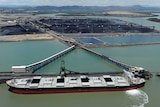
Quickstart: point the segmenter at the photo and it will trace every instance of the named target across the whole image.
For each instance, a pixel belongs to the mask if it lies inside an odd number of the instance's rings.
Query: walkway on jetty
[[[74,45],[66,49],[51,56],[45,59],[38,62],[35,62],[35,63],[24,66],[12,66],[12,71],[19,72],[34,73],[38,70],[44,67],[50,63],[63,56],[64,55],[65,55],[75,49],[77,47]],[[129,70],[129,69],[133,67],[133,66],[126,64],[115,59],[111,58],[107,56],[94,51],[85,47],[79,45],[80,48],[85,50],[102,58],[103,59],[104,59],[110,62],[123,69]]]
[[[36,62],[32,64],[24,66],[12,66],[12,71],[13,71],[17,72],[15,71],[22,72],[27,72],[34,73],[38,70],[52,62],[61,57],[65,55],[75,49],[75,46],[74,45],[60,52],[58,52],[58,53],[51,56],[45,59],[38,62]]]
[[[145,68],[140,67],[132,66],[119,61],[115,59],[111,58],[107,56],[94,51],[85,47],[80,47],[83,49],[91,53],[100,57],[105,60],[110,62],[121,68],[133,73],[136,77],[137,77],[137,76],[141,78],[149,79],[153,76],[152,75],[149,71],[144,69]]]
[[[128,70],[133,67],[133,66],[126,64],[115,59],[111,58],[107,56],[94,51],[85,47],[80,47],[83,49],[87,51],[100,57],[103,59],[104,59],[114,64],[123,69]]]
[[[54,74],[36,74],[35,72],[43,67],[44,67],[48,64],[63,56],[64,55],[65,55],[75,49],[76,49],[76,46],[74,45],[64,50],[41,61],[25,66],[14,66],[12,67],[12,71],[10,72],[1,72],[0,75],[0,83],[6,83],[4,82],[10,79],[17,78],[28,77],[35,76],[39,76],[56,75]],[[85,47],[79,45],[79,47],[77,47],[85,50],[105,60],[110,62],[123,69],[127,69],[125,70],[129,71],[133,68],[136,68],[132,66],[119,61],[115,59],[111,58],[107,56],[94,51]],[[141,73],[140,77],[148,79],[150,78],[150,74],[148,72],[142,72],[142,75]],[[144,71],[144,69],[135,69],[138,70],[142,70]],[[140,66],[139,68],[141,68]]]

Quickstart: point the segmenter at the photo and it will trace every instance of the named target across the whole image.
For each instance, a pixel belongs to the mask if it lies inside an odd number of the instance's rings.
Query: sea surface
[[[20,106],[27,107],[45,107],[43,106],[52,107],[83,107],[81,106],[88,107],[98,107],[96,106],[117,107],[159,107],[159,101],[160,97],[158,93],[160,89],[160,77],[155,76],[156,72],[160,72],[159,63],[160,65],[160,55],[159,57],[160,49],[160,45],[145,45],[143,46],[136,46],[120,47],[98,48],[94,48],[94,50],[128,64],[135,66],[139,66],[143,67],[147,69],[153,73],[153,78],[147,81],[144,87],[137,90],[117,92],[110,92],[88,93],[61,94],[32,95],[20,95],[12,93],[8,91],[8,87],[4,84],[0,85],[0,107],[22,107]],[[6,42],[0,43],[0,51],[1,49],[0,58],[0,71],[10,71],[12,65],[25,65],[39,61],[68,47],[56,41],[33,41],[31,42]],[[65,67],[70,70],[82,72],[89,72],[114,71],[112,72],[120,71],[121,69],[112,64],[109,63],[81,49],[77,49],[40,70],[36,73],[58,73],[60,69],[61,64],[61,60],[65,60]]]
[[[134,66],[138,66],[143,67],[153,73],[153,77],[149,80],[147,80],[145,86],[139,89],[127,91],[115,92],[108,92],[86,93],[59,94],[30,95],[21,95],[12,93],[8,91],[8,87],[5,83],[0,85],[0,107],[159,107],[159,103],[160,95],[159,93],[160,89],[160,77],[157,77],[155,73],[160,72],[160,44],[156,44],[154,45],[128,46],[124,47],[118,47],[96,48],[92,48],[93,50],[123,62]],[[4,42],[0,43],[0,71],[10,71],[13,65],[27,65],[39,61],[56,53],[67,48],[67,46],[56,41],[29,41],[25,42]],[[61,65],[61,61],[64,60],[66,68],[74,71],[83,72],[108,72],[112,71],[114,72],[123,70],[116,66],[107,62],[100,58],[81,49],[77,49],[72,52],[66,55],[36,72],[37,73],[58,73]],[[142,23],[146,21],[143,17]],[[157,28],[160,27],[156,22]],[[137,19],[141,22],[141,18]],[[134,20],[131,18],[128,20]],[[126,19],[125,17],[121,19]]]
[[[156,35],[152,34],[150,35],[137,35],[123,36],[119,36],[105,37],[99,37],[100,40],[104,41],[109,44],[114,45],[130,45],[135,44],[139,44],[143,43],[141,44],[152,43],[160,43],[160,34],[154,34]]]
[[[105,37],[100,35],[97,37],[75,37],[76,40],[79,41],[84,44],[91,44],[100,45],[106,43],[112,45],[129,45],[144,44],[149,44],[160,43],[160,33],[154,34],[151,33],[151,34],[144,35],[140,34],[142,35],[138,34],[134,35],[135,34],[129,35],[125,35],[109,36],[105,36]]]

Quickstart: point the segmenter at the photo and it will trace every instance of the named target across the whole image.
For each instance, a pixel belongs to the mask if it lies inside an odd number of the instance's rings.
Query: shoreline
[[[53,40],[57,40],[57,38],[49,34],[24,34],[20,35],[14,35],[4,36],[0,36],[0,42],[13,42],[30,41],[42,41]],[[104,33],[86,33],[84,34],[61,34],[64,36],[72,38],[77,36],[86,37],[100,37],[98,36],[105,37],[111,37],[128,36],[133,36],[137,35],[142,36],[160,36],[160,33],[106,33],[108,34]],[[145,45],[149,45],[160,44],[160,40],[159,42],[146,42],[142,43],[128,44],[114,44],[116,45],[106,43],[104,44],[99,45],[93,44],[85,44],[86,47],[92,48],[109,47],[117,47],[132,46]]]
[[[4,36],[0,36],[0,42],[13,42],[28,41],[35,41],[50,40],[55,40],[56,38],[48,34],[24,34],[20,35],[14,35]]]
[[[155,36],[159,35],[160,37],[160,33],[155,32],[149,33],[131,33],[127,32],[129,33],[83,33],[85,34],[81,33],[76,33],[62,34],[63,35],[69,37],[81,36],[82,37],[100,37],[98,36],[107,37],[111,37],[126,36],[133,36],[137,35],[142,36],[140,35],[145,36],[152,36],[150,35]]]
[[[98,48],[111,47],[121,47],[134,46],[138,46],[147,45],[151,45],[160,44],[160,42],[147,42],[143,43],[138,43],[132,44],[134,43],[130,44],[114,44],[116,45],[109,44],[95,45],[97,44],[85,45],[85,46],[89,48]]]

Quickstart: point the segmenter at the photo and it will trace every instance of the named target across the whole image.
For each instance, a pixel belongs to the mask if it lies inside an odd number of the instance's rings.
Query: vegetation
[[[160,19],[156,18],[150,18],[147,20],[155,22],[159,22],[160,24]]]

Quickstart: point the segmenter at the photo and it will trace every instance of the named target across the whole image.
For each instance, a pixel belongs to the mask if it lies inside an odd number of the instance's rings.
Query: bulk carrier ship
[[[122,71],[124,72],[103,72],[85,73],[75,72],[67,70],[63,67],[62,66],[59,74],[51,75],[46,75],[48,76],[43,75],[26,77],[20,78],[16,78],[6,81],[6,82],[9,87],[9,91],[19,94],[41,94],[60,93],[69,93],[88,92],[98,92],[117,91],[122,91],[136,89],[144,86],[145,84],[145,79],[137,77],[131,72],[124,70]]]

